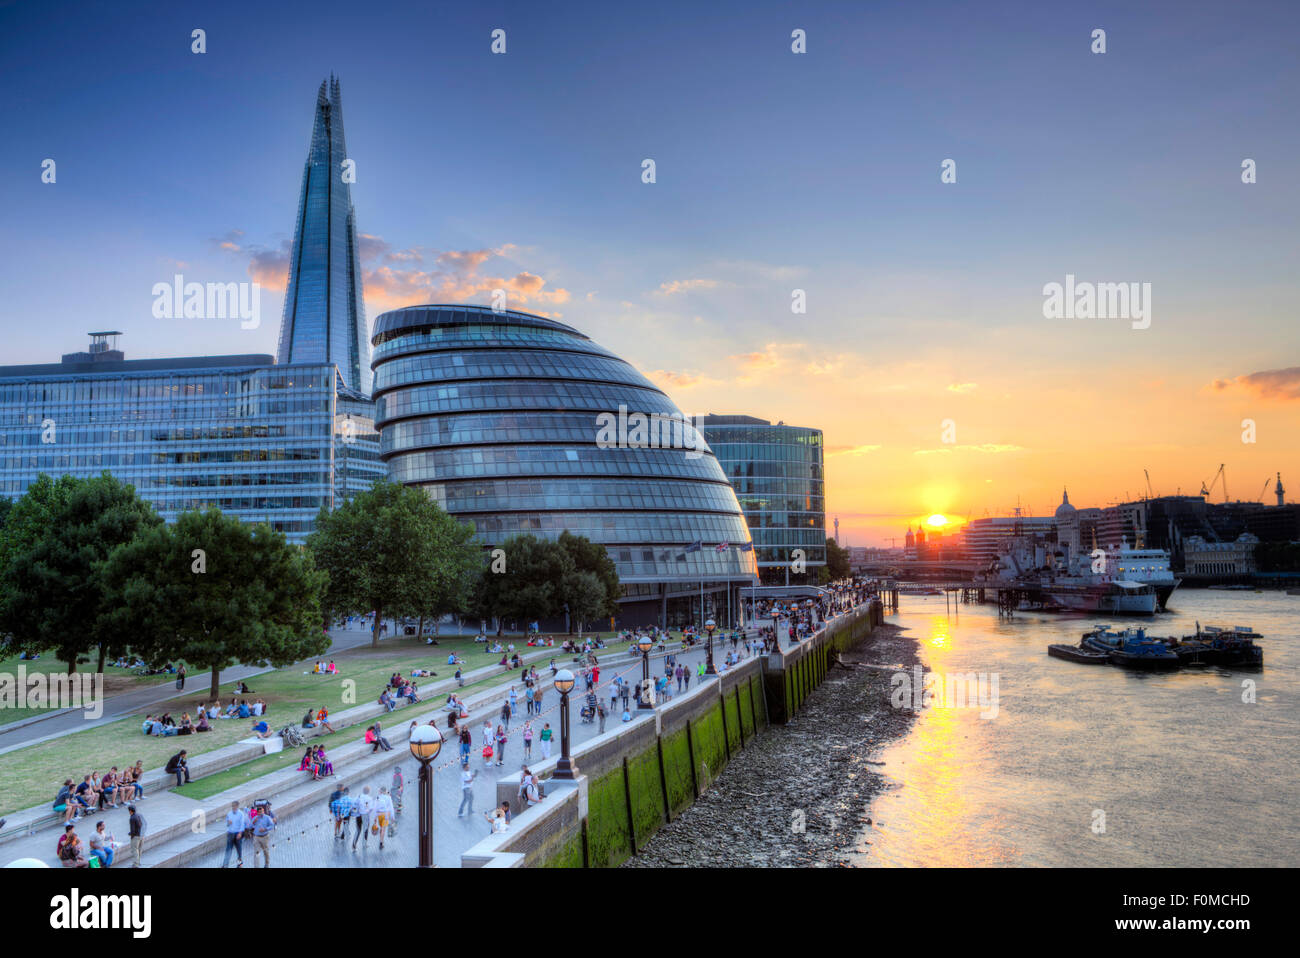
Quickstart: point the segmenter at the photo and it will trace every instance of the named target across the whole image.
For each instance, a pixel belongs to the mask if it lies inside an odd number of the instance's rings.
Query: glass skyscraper
[[[277,357],[279,363],[334,363],[345,386],[362,396],[370,395],[372,378],[355,221],[350,188],[352,177],[345,142],[339,81],[332,76],[319,88],[312,136],[301,187]]]
[[[322,505],[330,508],[384,474],[368,403],[359,403],[337,388],[337,371],[332,364],[275,364],[268,354],[129,360],[110,343],[116,332],[94,333],[90,352],[67,354],[59,364],[0,367],[0,492],[10,498],[20,497],[40,473],[91,477],[107,471],[131,485],[170,522],[182,511],[216,507],[247,522],[267,522],[296,543],[305,540]]]
[[[381,455],[393,480],[423,488],[449,514],[474,523],[478,538],[488,547],[519,533],[554,538],[566,529],[606,546],[625,588],[620,614],[625,624],[697,618],[701,587],[709,599],[708,613],[725,621],[729,601],[738,612],[737,589],[753,582],[755,567],[747,526],[726,475],[688,422],[679,448],[601,444],[597,417],[621,411],[686,420],[668,397],[626,362],[567,325],[531,314],[476,306],[417,306],[386,312],[377,317],[373,340],[376,415]]]
[[[819,570],[826,562],[823,437],[819,429],[792,426],[747,416],[706,415],[698,420],[700,428],[730,481],[750,527],[762,580],[768,584],[782,584],[817,580]],[[806,572],[802,575],[791,569],[796,550],[802,550]]]
[[[117,332],[93,333],[89,352],[66,354],[59,364],[0,367],[0,495],[20,497],[40,473],[91,477],[106,470],[131,485],[170,522],[182,511],[214,506],[247,522],[266,522],[298,543],[310,533],[321,506],[332,509],[385,475],[369,395],[372,377],[343,129],[339,83],[331,76],[318,93],[311,145],[303,177],[277,358],[249,355],[129,360],[116,347]]]

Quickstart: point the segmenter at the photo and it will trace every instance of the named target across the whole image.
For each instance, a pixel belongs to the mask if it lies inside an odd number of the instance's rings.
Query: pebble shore
[[[890,707],[890,675],[897,669],[910,669],[917,661],[916,642],[897,626],[881,625],[862,643],[847,651],[790,724],[771,729],[734,755],[719,779],[693,805],[665,827],[621,867],[848,867],[848,851],[870,852],[870,800],[886,785],[876,753],[911,727],[914,712]]]

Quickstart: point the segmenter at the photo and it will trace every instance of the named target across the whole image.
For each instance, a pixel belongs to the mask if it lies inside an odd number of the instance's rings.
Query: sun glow
[[[929,516],[925,523],[932,528],[942,528],[948,525],[950,521],[946,516],[937,513]]]

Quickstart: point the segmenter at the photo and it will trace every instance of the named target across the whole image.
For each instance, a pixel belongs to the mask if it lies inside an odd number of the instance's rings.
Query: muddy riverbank
[[[881,625],[868,639],[845,653],[791,723],[771,729],[733,756],[719,780],[676,820],[660,829],[645,847],[621,867],[676,867],[835,866],[848,864],[848,852],[870,849],[860,843],[861,830],[869,824],[869,802],[885,785],[876,753],[911,727],[914,712],[890,707],[890,676],[896,668],[909,669],[917,662],[916,641],[897,626]]]

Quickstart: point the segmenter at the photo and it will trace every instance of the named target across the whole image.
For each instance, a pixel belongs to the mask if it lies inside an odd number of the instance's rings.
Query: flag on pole
[[[752,540],[751,542],[747,542],[738,547],[739,552],[753,552],[753,545]]]
[[[719,552],[724,552],[729,550],[730,546],[729,541],[723,541],[717,545],[715,551]]]
[[[684,551],[685,553],[689,553],[701,551],[702,547],[702,540],[697,540],[687,546]]]

